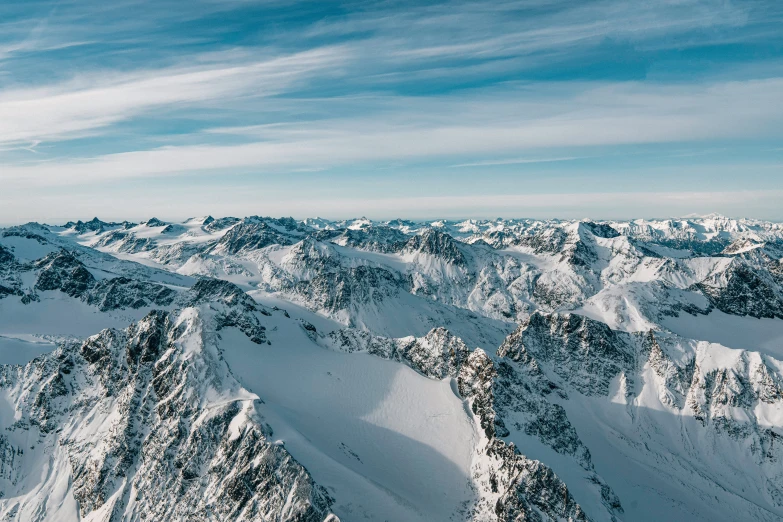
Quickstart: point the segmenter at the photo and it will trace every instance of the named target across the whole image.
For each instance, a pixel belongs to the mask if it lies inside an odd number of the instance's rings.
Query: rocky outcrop
[[[271,315],[270,311],[257,303],[246,293],[231,282],[217,279],[201,278],[190,289],[179,297],[178,303],[184,306],[197,306],[203,304],[207,304],[215,315],[215,322],[217,330],[227,327],[237,327],[254,342],[261,344],[267,342],[264,325],[259,320],[260,315]]]
[[[713,274],[700,282],[696,286],[709,300],[712,305],[725,313],[737,315],[747,315],[759,318],[763,317],[770,318],[776,317],[783,318],[783,290],[777,280],[764,269],[751,267],[746,262],[738,261],[730,264],[727,269]]]
[[[5,268],[10,268],[16,261],[15,257],[11,251],[1,245],[0,246],[0,267]]]
[[[40,269],[35,286],[36,289],[41,291],[58,290],[72,297],[80,297],[86,294],[96,283],[96,279],[88,269],[74,256],[66,251],[55,252],[36,262],[35,266]]]
[[[622,513],[620,502],[612,490],[593,471],[590,454],[569,422],[562,407],[547,401],[546,396],[559,389],[539,372],[502,359],[496,362],[481,349],[470,351],[464,343],[441,327],[432,331],[422,338],[389,339],[373,336],[366,332],[349,329],[335,331],[321,341],[331,348],[348,352],[365,351],[377,356],[402,362],[430,378],[454,377],[460,395],[467,403],[483,436],[476,450],[472,475],[479,497],[471,509],[471,520],[514,520],[521,521],[588,520],[587,516],[570,494],[565,484],[546,466],[521,454],[515,445],[502,440],[510,434],[506,424],[513,421],[515,429],[540,440],[559,453],[572,457],[589,473],[609,513]]]
[[[205,231],[212,232],[216,232],[227,228],[235,224],[240,221],[238,218],[230,217],[225,217],[216,219],[209,216],[203,223],[203,227]]]
[[[143,223],[148,227],[162,227],[167,225],[167,223],[154,217]]]
[[[23,295],[21,288],[21,282],[18,275],[18,263],[13,253],[0,245],[0,300],[8,296],[15,295],[19,296]]]
[[[170,520],[208,521],[213,520],[261,521],[272,520],[320,522],[328,518],[332,499],[282,447],[270,441],[271,431],[253,406],[259,399],[241,388],[220,358],[208,318],[196,307],[175,313],[154,312],[125,331],[106,330],[79,345],[65,346],[22,367],[4,367],[0,381],[17,413],[13,424],[5,425],[0,472],[15,478],[26,468],[39,466],[41,456],[61,467],[55,473],[69,474],[68,492],[79,504],[69,503],[78,513],[67,513],[67,506],[46,507],[46,498],[32,496],[11,509],[0,501],[0,508],[9,520],[32,520],[32,513],[59,508],[63,520],[90,516],[93,521]],[[30,451],[19,443],[38,433],[38,451]]]
[[[481,350],[476,349],[459,372],[458,383],[460,393],[467,401],[483,431],[484,436],[477,449],[477,457],[474,461],[473,477],[482,493],[473,508],[472,517],[477,520],[521,521],[588,521],[588,517],[570,494],[566,485],[546,465],[523,456],[513,444],[508,444],[496,436],[497,414],[495,410],[494,381],[495,372],[492,360]]]
[[[116,252],[127,253],[132,253],[149,252],[156,248],[157,244],[154,239],[146,237],[142,238],[137,237],[134,233],[126,230],[115,230],[101,236],[95,244],[98,247],[107,247]]]
[[[304,235],[313,231],[290,218],[273,219],[269,218],[254,218],[245,219],[232,226],[217,242],[212,250],[234,255],[260,249],[272,245],[291,245],[302,239]],[[228,223],[222,223],[221,226],[225,227]]]
[[[404,282],[391,272],[382,268],[362,265],[339,272],[330,272],[320,273],[308,281],[301,281],[294,284],[292,292],[317,310],[321,310],[334,314],[381,302],[397,294]]]
[[[177,295],[176,291],[164,286],[147,282],[134,280],[126,277],[116,277],[116,278],[100,280],[84,295],[84,300],[89,304],[97,307],[102,311],[116,310],[129,308],[134,309],[157,306],[164,307],[171,305]]]
[[[43,236],[48,232],[48,228],[37,223],[29,223],[19,226],[9,227],[3,230],[2,237],[7,238],[12,238],[14,237],[32,240],[40,244],[47,244],[50,242]]]
[[[525,365],[533,365],[544,361],[560,379],[584,395],[608,395],[610,383],[620,373],[629,371],[635,365],[635,348],[629,335],[612,330],[604,323],[574,314],[545,314],[535,313],[512,334],[506,340],[498,350],[498,356],[505,357]]]
[[[437,257],[443,260],[447,263],[459,266],[465,266],[467,262],[465,255],[462,251],[459,243],[449,235],[433,228],[428,228],[422,234],[411,237],[403,248],[403,252],[410,253],[417,253],[429,255]]]
[[[281,234],[275,229],[263,222],[259,223],[246,223],[242,222],[232,227],[218,242],[216,246],[220,248],[227,253],[233,255],[245,251],[260,249],[272,245],[287,245],[292,244],[293,240],[285,235]]]
[[[376,356],[404,363],[428,377],[438,379],[457,376],[459,369],[466,360],[470,352],[468,348],[462,340],[441,327],[432,330],[422,338],[410,337],[391,339],[375,336],[365,331],[350,329],[337,330],[329,334],[323,342],[330,348],[348,352],[365,351]]]
[[[93,219],[86,222],[79,220],[75,222],[71,221],[65,224],[64,228],[73,230],[78,234],[84,234],[92,232],[99,234],[108,229],[121,226],[123,224],[117,223],[110,223],[102,221],[95,216]]]
[[[322,240],[329,240],[335,243],[343,246],[377,252],[388,253],[398,252],[403,249],[409,239],[408,236],[399,230],[386,226],[372,226],[360,229],[346,229],[340,233],[336,233],[332,231],[323,231],[316,236]]]
[[[135,309],[154,306],[170,306],[178,293],[163,285],[129,278],[124,276],[98,280],[78,258],[68,251],[59,251],[51,254],[36,262],[32,267],[38,270],[35,291],[60,291],[72,297],[80,299],[91,305],[96,306],[102,311],[120,310],[128,308]]]

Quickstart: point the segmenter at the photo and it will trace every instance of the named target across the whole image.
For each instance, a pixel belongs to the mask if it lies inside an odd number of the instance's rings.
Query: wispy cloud
[[[584,156],[573,156],[571,157],[536,158],[514,158],[495,160],[488,160],[452,165],[453,168],[473,167],[494,166],[545,163],[555,162],[572,161],[580,159],[584,159]]]
[[[761,136],[780,136],[779,122],[783,119],[783,108],[776,101],[783,87],[783,78],[752,82],[731,82],[695,87],[666,87],[631,84],[584,85],[566,99],[559,93],[555,103],[545,95],[546,86],[531,100],[529,88],[524,90],[521,99],[506,91],[502,99],[486,96],[431,101],[429,110],[418,104],[395,113],[384,123],[376,116],[307,121],[280,126],[239,127],[236,132],[257,136],[253,142],[226,145],[200,144],[102,155],[88,159],[5,166],[0,176],[7,183],[92,183],[120,178],[180,174],[207,170],[305,168],[316,168],[372,162],[443,160],[490,155],[509,155],[519,151],[552,148],[610,146],[628,144],[697,142],[709,139],[744,139]],[[248,68],[186,73],[185,78],[197,78],[191,83],[176,75],[147,83],[120,84],[119,91],[110,90],[105,99],[110,100],[119,92],[127,96],[113,114],[118,117],[154,106],[155,100],[190,100],[217,96],[223,92],[220,81],[225,75],[247,74]],[[93,116],[73,121],[67,106],[53,105],[58,108],[56,134],[92,128],[103,123],[107,112],[104,107]],[[456,165],[471,166],[548,160],[519,158],[485,162],[463,161]],[[41,132],[31,133],[28,139],[41,138],[40,133],[49,131],[46,122],[38,122]],[[2,124],[7,135],[18,135],[19,130]],[[562,156],[547,161],[569,161],[577,157]],[[150,101],[145,95],[154,90],[161,91]],[[267,64],[252,67],[276,70],[276,66]],[[527,119],[515,116],[527,112],[535,115]],[[221,128],[220,133],[231,133],[231,128]],[[286,71],[283,83],[290,77]]]
[[[456,59],[457,63],[443,64],[448,67],[459,68],[467,60],[487,60],[540,54],[550,60],[572,59],[576,56],[588,54],[608,41],[624,42],[646,48],[682,48],[735,39],[737,30],[743,31],[742,40],[768,37],[764,30],[753,25],[760,19],[770,20],[782,16],[783,9],[762,5],[732,3],[719,0],[687,0],[671,2],[593,0],[581,2],[542,1],[502,1],[489,5],[485,2],[450,2],[410,6],[406,9],[365,11],[343,17],[327,18],[303,33],[308,37],[331,36],[365,38],[365,48],[379,61],[400,61],[416,68],[415,62],[429,62]]]
[[[316,72],[338,67],[345,56],[340,47],[317,49],[261,61],[235,64],[217,63],[192,67],[180,67],[123,74],[106,72],[80,76],[63,84],[32,89],[19,89],[0,92],[0,143],[16,143],[26,141],[71,139],[155,109],[175,107],[249,95],[258,97],[273,96]]]
[[[270,171],[280,178],[310,173],[314,183],[338,182],[345,171],[398,172],[405,167],[445,169],[450,177],[465,177],[480,169],[489,180],[510,170],[495,167],[554,163],[549,169],[581,169],[578,158],[611,156],[631,173],[645,168],[644,161],[619,152],[635,146],[671,144],[660,156],[673,164],[715,160],[735,143],[758,143],[765,152],[783,138],[783,57],[780,52],[783,3],[774,1],[681,0],[661,2],[605,0],[528,0],[415,2],[305,3],[193,0],[185,10],[175,0],[136,0],[67,2],[63,1],[0,4],[0,181],[6,194],[41,194],[48,187],[99,187],[107,193],[114,184],[166,180],[173,187],[184,176],[207,172],[216,174],[208,192],[226,175],[248,172],[258,185]],[[374,200],[370,181],[359,199]],[[452,197],[445,205],[468,204]]]

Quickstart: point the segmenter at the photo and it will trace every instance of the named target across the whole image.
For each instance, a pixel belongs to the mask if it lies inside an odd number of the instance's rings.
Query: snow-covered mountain
[[[0,415],[0,519],[24,521],[248,520],[322,521],[327,520],[516,521],[783,520],[783,224],[714,216],[622,222],[507,220],[438,221],[434,222],[268,218],[197,217],[181,223],[76,221],[58,227],[34,223],[0,230]]]

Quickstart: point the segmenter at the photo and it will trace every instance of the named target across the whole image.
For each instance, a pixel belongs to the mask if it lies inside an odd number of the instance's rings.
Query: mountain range
[[[144,222],[71,221],[61,226],[32,223],[0,229],[0,520],[15,521],[390,521],[777,521],[783,514],[783,224],[713,215],[672,219],[620,221],[506,219],[422,222],[202,216],[175,223],[152,218]]]

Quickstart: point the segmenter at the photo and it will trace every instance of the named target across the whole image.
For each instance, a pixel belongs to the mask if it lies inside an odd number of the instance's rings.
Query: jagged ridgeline
[[[774,521],[783,519],[783,225],[720,216],[631,222],[480,220],[435,222],[254,218],[204,217],[173,223],[154,218],[141,222],[72,221],[60,227],[32,223],[0,230],[0,521],[316,521],[391,520],[422,521]]]

